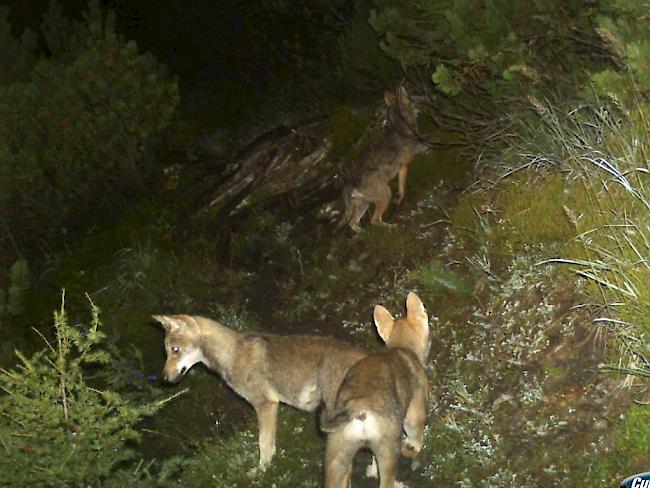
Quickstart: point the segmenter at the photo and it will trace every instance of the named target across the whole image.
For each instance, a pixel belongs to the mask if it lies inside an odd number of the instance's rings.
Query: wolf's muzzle
[[[163,371],[163,381],[171,383],[175,383],[179,382],[187,371],[187,367],[185,366],[184,365],[178,373],[174,372],[170,374],[166,371]]]

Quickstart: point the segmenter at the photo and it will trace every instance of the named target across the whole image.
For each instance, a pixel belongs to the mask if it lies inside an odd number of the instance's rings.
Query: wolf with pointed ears
[[[386,91],[384,95],[384,122],[380,140],[368,148],[358,160],[359,173],[354,181],[343,188],[344,211],[342,217],[336,227],[337,231],[348,225],[355,233],[360,230],[359,224],[371,204],[375,205],[371,220],[371,224],[383,224],[382,218],[391,201],[391,191],[389,183],[398,175],[398,190],[397,205],[401,204],[405,196],[406,181],[409,165],[417,153],[422,152],[426,148],[419,140],[417,125],[417,111],[414,103],[409,97],[406,90],[402,85],[396,94]]]
[[[392,488],[397,485],[396,478],[400,453],[408,457],[415,457],[422,448],[428,390],[428,383],[424,365],[431,345],[427,313],[419,297],[411,291],[406,300],[407,315],[397,321],[382,305],[376,305],[374,312],[374,321],[379,334],[388,347],[355,363],[346,374],[336,398],[336,402],[325,406],[321,415],[321,429],[328,433],[325,461],[325,488],[347,488],[350,480],[353,458],[359,449],[367,447],[373,452],[379,468],[380,488]]]
[[[183,315],[153,315],[154,319],[162,324],[165,330],[165,348],[167,356],[163,376],[166,381],[174,383],[179,381],[195,363],[203,363],[207,368],[221,376],[230,387],[253,406],[257,414],[259,430],[259,468],[263,471],[268,467],[275,452],[278,403],[282,402],[306,411],[314,411],[322,404],[331,408],[344,375],[353,364],[367,355],[351,345],[327,337],[299,335],[277,335],[235,331],[213,320],[199,316]]]

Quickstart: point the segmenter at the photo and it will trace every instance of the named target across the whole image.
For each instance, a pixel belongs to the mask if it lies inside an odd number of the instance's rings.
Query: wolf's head
[[[395,320],[388,310],[379,304],[374,307],[374,320],[378,333],[388,347],[397,347],[409,349],[415,353],[422,364],[424,364],[429,353],[431,342],[427,313],[421,300],[414,292],[410,292],[407,297],[406,304],[407,313],[405,317]]]
[[[200,324],[194,317],[187,315],[173,315],[169,316],[153,315],[152,317],[162,325],[165,331],[165,347],[167,358],[163,372],[163,380],[173,383],[180,381],[185,374],[194,364],[204,361],[202,346],[202,333]]]
[[[387,111],[386,113],[387,121],[397,133],[404,137],[416,139],[418,133],[417,122],[417,108],[415,104],[409,96],[404,86],[402,86],[394,93],[388,91],[384,92],[384,99]]]

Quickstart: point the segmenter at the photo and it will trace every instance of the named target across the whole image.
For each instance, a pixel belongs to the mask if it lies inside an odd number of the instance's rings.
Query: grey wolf
[[[213,320],[199,316],[181,315],[153,315],[154,319],[162,324],[165,331],[165,348],[167,356],[163,376],[166,381],[174,383],[179,381],[195,363],[203,363],[207,368],[221,376],[230,387],[253,406],[257,414],[259,430],[259,469],[263,471],[268,467],[275,452],[278,403],[283,402],[305,411],[315,411],[320,404],[332,408],[340,383],[350,366],[367,355],[351,345],[327,337],[295,335],[277,335],[235,331]]]
[[[374,204],[374,212],[371,220],[371,224],[383,224],[382,217],[390,203],[391,197],[390,181],[398,175],[398,190],[397,205],[401,204],[405,196],[405,187],[409,164],[417,153],[423,149],[418,139],[417,122],[417,113],[415,105],[410,99],[405,88],[401,86],[396,95],[388,91],[384,93],[385,113],[383,132],[379,141],[362,154],[358,161],[359,173],[355,181],[343,188],[344,211],[342,217],[336,227],[337,231],[347,225],[355,232],[359,232],[359,223],[371,204]]]
[[[345,375],[333,406],[325,406],[321,414],[321,429],[328,434],[325,459],[325,488],[347,488],[350,479],[353,459],[359,448],[368,447],[376,458],[379,470],[380,488],[391,488],[395,486],[400,453],[408,457],[415,457],[422,448],[428,390],[428,383],[424,365],[430,349],[430,339],[427,313],[419,297],[411,291],[406,300],[407,315],[397,321],[381,304],[374,308],[374,321],[378,332],[388,348],[365,358],[354,364]]]

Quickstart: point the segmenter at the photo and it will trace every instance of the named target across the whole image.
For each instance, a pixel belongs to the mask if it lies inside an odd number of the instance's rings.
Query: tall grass
[[[597,324],[616,338],[617,353],[610,355],[610,362],[602,369],[626,374],[627,381],[632,382],[633,377],[650,378],[650,189],[649,185],[650,123],[646,116],[647,106],[640,101],[634,108],[627,110],[619,106],[597,107],[585,106],[562,113],[558,110],[536,105],[541,123],[525,126],[523,142],[515,146],[513,153],[522,164],[513,165],[501,175],[506,177],[525,168],[550,169],[561,172],[567,182],[565,211],[575,231],[575,237],[565,249],[566,256],[545,261],[569,265],[583,279],[590,304],[598,307]]]

